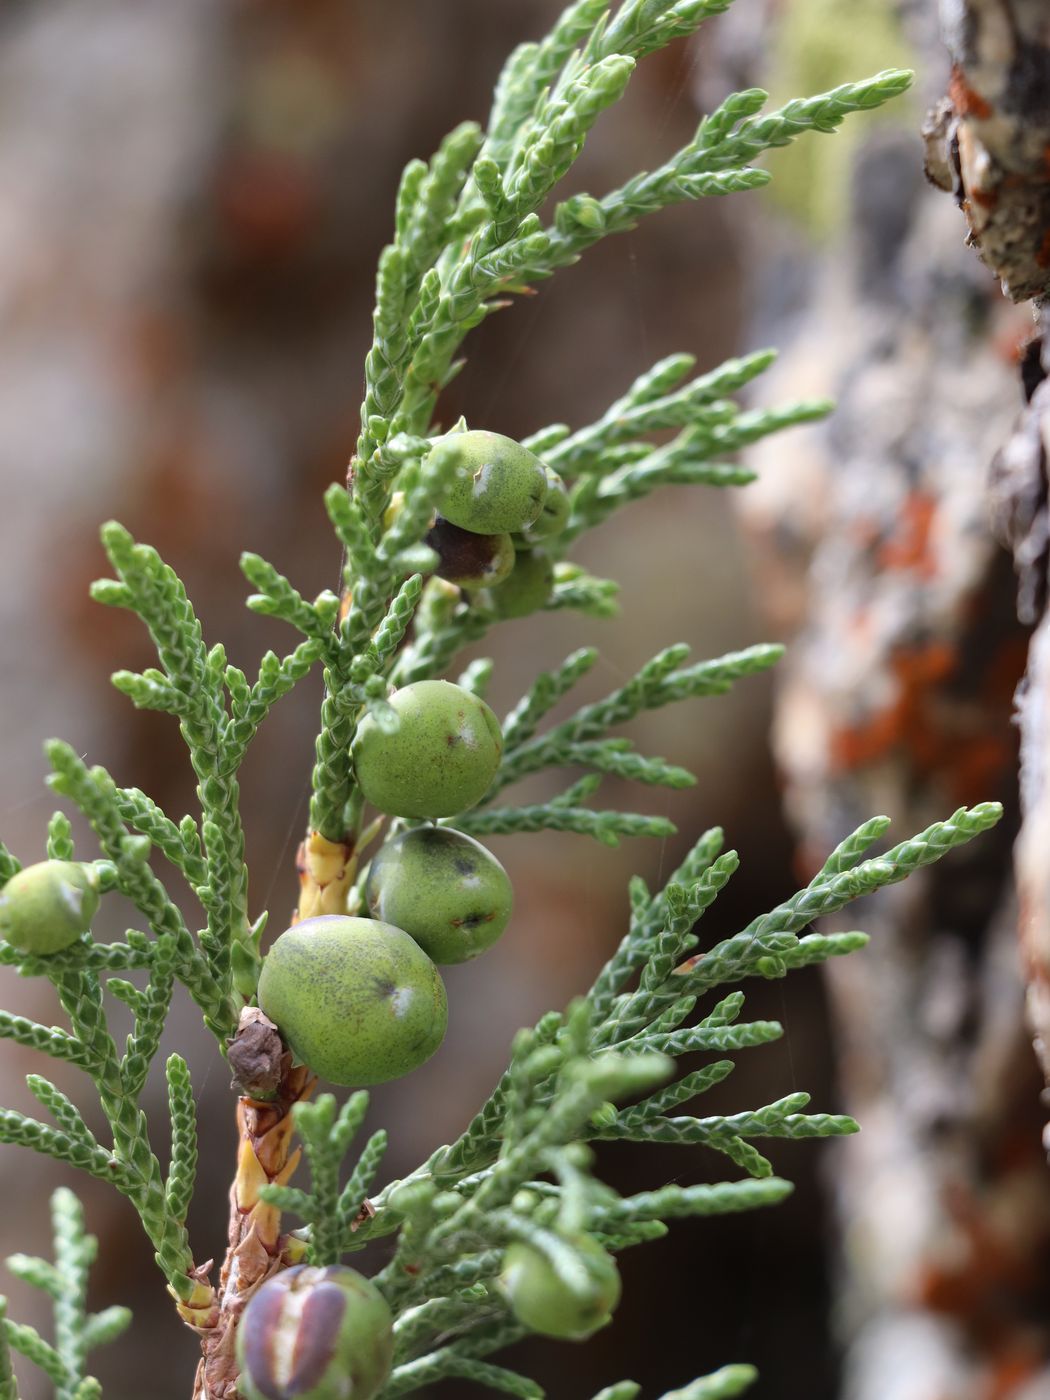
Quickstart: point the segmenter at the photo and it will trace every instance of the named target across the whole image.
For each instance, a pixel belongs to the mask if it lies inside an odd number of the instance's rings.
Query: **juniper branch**
[[[227,748],[227,716],[223,688],[226,659],[222,647],[207,651],[200,626],[180,579],[151,547],[137,544],[123,527],[111,521],[102,528],[103,545],[125,591],[125,603],[142,618],[157,648],[173,713],[177,714],[195,775],[203,814],[202,834],[208,879],[197,891],[207,915],[207,928],[201,933],[201,944],[220,994],[226,996],[232,988],[231,947],[235,941],[250,949],[251,932],[247,914],[247,870],[244,860],[244,839],[239,810],[239,791]],[[113,602],[115,591],[104,583],[93,592],[100,601]]]
[[[229,946],[224,944],[216,961],[206,960],[195,945],[177,906],[146,862],[149,847],[141,845],[145,837],[132,837],[122,817],[120,791],[106,770],[97,766],[89,770],[70,745],[52,740],[46,747],[54,771],[50,783],[55,790],[70,797],[89,820],[104,853],[116,869],[116,886],[138,907],[158,937],[172,936],[177,951],[179,976],[204,1013],[205,1021],[218,1037],[225,1038],[235,1026],[237,1013],[228,985]]]
[[[83,1209],[73,1192],[61,1187],[51,1196],[51,1214],[55,1253],[55,1263],[24,1255],[9,1256],[7,1266],[17,1277],[48,1294],[53,1306],[55,1345],[47,1344],[33,1328],[9,1322],[3,1315],[5,1304],[0,1309],[5,1341],[42,1368],[54,1384],[56,1400],[82,1400],[102,1394],[97,1381],[84,1373],[89,1352],[119,1336],[130,1325],[131,1313],[124,1307],[111,1307],[98,1314],[89,1314],[86,1307],[88,1273],[97,1253],[97,1240],[85,1231]],[[0,1351],[0,1396],[17,1397],[6,1345]]]

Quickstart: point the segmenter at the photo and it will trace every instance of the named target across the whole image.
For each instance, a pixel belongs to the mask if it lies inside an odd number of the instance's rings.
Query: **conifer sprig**
[[[7,1332],[8,1323],[7,1316],[7,1299],[0,1296],[0,1400],[20,1400],[16,1377],[13,1369]]]
[[[207,913],[207,926],[199,936],[213,975],[224,993],[232,983],[231,952],[233,942],[250,943],[250,928],[247,915],[247,873],[239,808],[239,791],[227,747],[226,656],[222,646],[206,649],[200,625],[179,578],[151,547],[137,544],[123,527],[111,521],[102,530],[103,545],[120,581],[104,580],[94,586],[93,595],[99,601],[130,608],[143,620],[156,646],[163,670],[140,675],[118,671],[112,681],[138,705],[162,709],[177,716],[198,783],[198,794],[205,814],[202,831],[208,881],[196,891]]]
[[[58,1124],[56,1128],[14,1110],[0,1110],[0,1141],[27,1147],[67,1163],[115,1186],[136,1207],[168,1284],[179,1298],[194,1291],[194,1265],[184,1224],[191,1186],[196,1137],[190,1138],[193,1106],[187,1078],[172,1099],[173,1165],[167,1193],[140,1101],[151,1062],[157,1053],[182,955],[199,960],[199,954],[159,883],[144,864],[149,849],[127,833],[112,842],[116,883],[142,906],[157,913],[153,940],[136,937],[134,965],[148,967],[151,975],[144,990],[120,978],[111,978],[104,986],[133,1011],[133,1026],[123,1054],[119,1054],[108,1027],[99,972],[130,965],[128,960],[93,956],[107,951],[93,946],[88,934],[66,954],[32,959],[8,947],[6,960],[26,972],[40,972],[52,981],[72,1030],[44,1027],[20,1017],[0,1012],[0,1034],[83,1068],[93,1081],[112,1136],[110,1148],[100,1143],[71,1099],[46,1078],[33,1073],[26,1078],[32,1093]],[[112,782],[102,770],[89,771],[66,746],[53,746],[58,777],[70,780],[66,791],[87,796],[83,804],[103,843],[113,821]],[[51,848],[69,856],[68,823],[55,817],[51,823]],[[186,984],[195,984],[192,970]]]
[[[165,1183],[165,1201],[167,1212],[176,1221],[184,1223],[193,1194],[198,1157],[196,1108],[188,1066],[183,1058],[177,1054],[172,1054],[166,1064],[169,1112],[171,1119],[171,1146],[169,1170]]]
[[[608,736],[609,729],[641,713],[695,695],[722,693],[738,678],[764,669],[780,658],[781,648],[764,645],[684,668],[689,648],[681,646],[667,649],[641,668],[635,677],[601,701],[582,706],[574,715],[538,738],[535,732],[544,715],[592,666],[597,654],[588,648],[572,655],[556,672],[542,674],[504,722],[505,750],[494,784],[479,806],[455,820],[457,828],[478,836],[550,829],[590,835],[607,845],[616,845],[622,835],[669,836],[676,830],[667,819],[613,811],[595,811],[583,804],[594,795],[602,773],[670,787],[689,787],[696,779],[682,767],[636,753],[628,740]],[[494,808],[488,805],[507,786],[532,773],[557,766],[580,766],[595,770],[546,805]]]
[[[666,357],[636,379],[624,395],[613,402],[598,421],[571,434],[567,429],[552,443],[550,435],[559,429],[550,427],[525,440],[525,446],[542,455],[550,467],[571,478],[601,469],[610,449],[639,439],[643,434],[667,428],[689,426],[700,423],[705,415],[715,422],[731,418],[735,407],[725,402],[727,395],[737,392],[775,362],[776,354],[769,349],[724,362],[720,367],[675,388],[696,363],[693,355],[679,354]]]
[[[200,811],[177,820],[60,742],[49,745],[53,786],[84,812],[101,847],[90,877],[133,901],[144,926],[107,945],[86,934],[48,956],[0,944],[0,964],[51,979],[64,1010],[67,1029],[0,1012],[0,1035],[85,1070],[94,1082],[113,1142],[99,1142],[73,1100],[48,1079],[30,1074],[28,1086],[55,1126],[0,1109],[0,1140],[26,1145],[112,1182],[136,1207],[182,1315],[206,1332],[223,1309],[192,1258],[186,1228],[198,1161],[196,1104],[185,1059],[167,1059],[170,1159],[162,1172],[140,1101],[178,981],[185,985],[223,1048],[257,989],[265,912],[251,920],[237,772],[270,707],[317,666],[324,680],[304,863],[314,840],[341,873],[330,882],[303,871],[335,899],[354,896],[354,860],[375,833],[355,779],[352,746],[362,720],[388,734],[399,724],[390,689],[442,675],[501,619],[500,597],[444,582],[429,531],[455,485],[454,454],[435,452],[437,397],[461,367],[460,349],[469,329],[602,239],[680,201],[760,187],[770,176],[751,162],[808,131],[833,131],[849,112],[875,107],[907,86],[908,75],[893,71],[764,113],[766,94],[756,89],[727,98],[680,151],[605,195],[576,194],[551,204],[597,121],[621,98],[637,62],[728,7],[728,0],[574,0],[542,41],[518,47],[502,73],[487,127],[459,125],[428,162],[410,161],[398,190],[393,239],[380,258],[357,450],[345,485],[331,487],[324,501],[343,560],[337,588],[310,600],[273,565],[252,552],[241,557],[253,611],[285,620],[302,638],[286,656],[266,653],[254,680],[210,645],[176,572],[114,522],[102,534],[116,576],[93,586],[97,601],[137,612],[155,641],[160,666],[113,677],[132,702],[176,717],[197,779]],[[754,1141],[851,1133],[853,1119],[809,1110],[804,1092],[736,1113],[699,1115],[696,1101],[732,1072],[735,1052],[777,1040],[779,1022],[741,1020],[744,977],[773,977],[861,946],[864,934],[807,932],[811,921],[905,876],[991,825],[999,811],[987,803],[872,858],[885,823],[875,818],[840,846],[806,888],[729,938],[702,946],[698,923],[738,867],[716,829],[696,843],[662,891],[631,881],[626,934],[585,997],[515,1038],[508,1069],[464,1131],[402,1180],[375,1188],[387,1141],[381,1128],[368,1137],[348,1172],[343,1165],[367,1112],[366,1094],[297,1103],[266,1143],[257,1101],[248,1099],[235,1196],[299,1215],[298,1237],[267,1238],[267,1259],[331,1265],[384,1235],[396,1238],[376,1281],[394,1310],[394,1367],[380,1394],[386,1400],[451,1376],[529,1400],[543,1394],[536,1382],[488,1358],[526,1333],[501,1281],[507,1249],[526,1243],[570,1290],[581,1282],[581,1238],[617,1252],[661,1237],[669,1220],[773,1205],[790,1191]],[[618,588],[567,557],[576,539],[624,506],[670,484],[741,485],[752,476],[733,456],[749,442],[828,412],[823,401],[755,412],[732,399],[773,360],[765,350],[694,377],[691,355],[669,356],[644,373],[590,426],[549,425],[527,440],[568,488],[569,520],[547,543],[554,583],[542,607],[612,615]],[[666,648],[610,694],[544,729],[548,716],[596,661],[587,647],[537,679],[505,721],[503,760],[485,800],[455,819],[460,832],[573,831],[614,845],[624,835],[673,833],[667,819],[593,805],[605,777],[683,788],[695,779],[670,760],[640,753],[614,729],[668,703],[721,692],[777,661],[779,647],[759,647],[692,664],[686,647]],[[14,1267],[56,1299],[55,1345],[5,1320],[1,1338],[42,1365],[63,1400],[91,1400],[99,1385],[83,1373],[87,1350],[125,1325],[122,1312],[86,1317],[82,1303],[89,1248],[75,1202],[56,1197],[56,1264],[32,1259]],[[598,1178],[593,1144],[617,1139],[705,1146],[731,1161],[740,1176],[705,1187],[660,1186],[622,1198]],[[508,785],[554,766],[579,770],[548,803],[495,806]],[[752,1368],[732,1365],[663,1399],[723,1400],[751,1384]],[[204,917],[199,930],[149,863],[155,851],[190,889]],[[287,1136],[293,1120],[306,1150],[308,1184],[287,1185]],[[104,1012],[106,990],[132,1012],[132,1032],[119,1052]],[[47,830],[50,859],[74,860],[70,823],[57,813]],[[493,669],[483,658],[466,667],[460,684],[483,697]],[[8,1356],[0,1345],[0,1400],[16,1394]],[[0,845],[0,887],[19,872],[19,860]],[[639,1387],[626,1380],[595,1400],[632,1400]]]
[[[766,149],[787,143],[809,130],[832,132],[850,112],[876,107],[907,88],[911,76],[895,69],[759,116],[767,95],[756,89],[734,96],[701,122],[694,138],[665,164],[601,198],[578,194],[558,205],[552,226],[543,229],[535,213],[582,151],[589,130],[604,108],[619,100],[637,59],[693,31],[711,14],[726,9],[728,0],[646,0],[617,7],[586,0],[570,6],[544,41],[518,47],[500,77],[486,135],[468,124],[454,131],[428,167],[417,160],[407,168],[399,195],[394,239],[380,259],[373,344],[366,363],[366,393],[361,412],[362,432],[353,470],[354,493],[375,536],[397,466],[384,458],[384,444],[399,433],[426,434],[440,389],[456,371],[455,356],[467,332],[513,293],[571,263],[603,236],[633,227],[641,217],[682,200],[759,187],[769,174],[748,164]],[[661,409],[706,420],[719,415],[685,396]],[[694,442],[681,443],[676,463],[681,480]],[[662,416],[659,407],[648,416],[651,426]],[[732,372],[723,377],[729,392]]]
[[[864,939],[857,934],[799,936],[811,917],[839,906],[853,893],[871,893],[986,828],[1000,816],[998,805],[982,803],[868,860],[860,859],[887,824],[874,818],[841,843],[809,887],[736,935],[696,955],[696,923],[737,868],[735,853],[720,853],[721,832],[704,833],[662,891],[652,896],[639,880],[632,882],[630,930],[588,995],[562,1014],[552,1013],[515,1039],[510,1067],[466,1131],[407,1178],[384,1188],[338,1241],[339,1252],[358,1250],[370,1240],[396,1231],[398,1246],[378,1280],[397,1313],[398,1361],[383,1394],[406,1394],[437,1376],[474,1375],[468,1364],[516,1335],[499,1288],[471,1291],[498,1273],[503,1247],[523,1238],[571,1274],[573,1235],[586,1228],[609,1249],[624,1249],[663,1234],[668,1220],[774,1205],[790,1191],[752,1139],[811,1138],[854,1133],[858,1125],[847,1115],[807,1112],[810,1096],[799,1091],[758,1109],[699,1117],[675,1112],[729,1076],[733,1052],[774,1041],[783,1034],[777,1021],[740,1022],[743,994],[729,990],[700,1020],[690,1021],[699,995],[748,975],[781,976],[790,967],[836,955]],[[746,1177],[699,1187],[664,1186],[622,1199],[593,1175],[594,1158],[584,1144],[608,1139],[708,1147],[729,1159]],[[333,1127],[326,1147],[317,1136],[334,1117],[334,1103],[311,1113],[311,1160],[325,1160],[312,1195],[269,1192],[310,1219],[321,1193],[332,1194],[343,1147]],[[750,1367],[728,1367],[681,1394],[726,1396],[739,1393],[754,1376]],[[518,709],[523,733],[559,683],[548,675]],[[588,723],[618,712],[626,702],[621,695],[590,708]],[[719,1057],[679,1074],[673,1062],[680,1055],[713,1054]],[[332,1232],[310,1225],[311,1247],[332,1249]],[[666,677],[681,658],[674,654],[649,674]],[[569,672],[584,668],[587,658],[576,658]]]
[[[132,833],[124,816],[130,803],[102,766],[88,768],[74,750],[62,741],[51,741],[46,748],[54,771],[49,782],[55,791],[73,800],[92,826],[104,856],[110,861],[115,872],[115,887],[133,902],[146,919],[156,939],[171,936],[175,946],[179,976],[204,1013],[206,1023],[221,1037],[230,1034],[236,1022],[237,1011],[232,998],[228,942],[218,959],[210,958],[204,937],[197,946],[176,903],[147,863],[151,845],[149,835]],[[191,858],[187,865],[195,873],[206,873],[206,868]],[[132,799],[131,821],[142,815],[142,807]],[[179,828],[187,845],[192,839],[188,827]],[[48,957],[45,969],[61,967]],[[152,963],[156,945],[149,944],[149,958]],[[162,834],[169,845],[170,823]],[[158,825],[150,814],[150,825]]]
[[[54,1386],[55,1400],[93,1400],[102,1393],[98,1381],[84,1371],[90,1352],[120,1337],[132,1321],[129,1309],[115,1305],[93,1314],[86,1311],[87,1276],[97,1253],[97,1238],[85,1232],[82,1206],[74,1194],[66,1188],[58,1188],[51,1197],[51,1215],[55,1252],[55,1262],[21,1254],[10,1255],[5,1262],[15,1277],[50,1296],[54,1317],[54,1343],[47,1343],[34,1328],[6,1319],[6,1300],[0,1298],[0,1326],[4,1335],[0,1347],[0,1400],[17,1400],[18,1393],[7,1348],[16,1350],[44,1371]]]

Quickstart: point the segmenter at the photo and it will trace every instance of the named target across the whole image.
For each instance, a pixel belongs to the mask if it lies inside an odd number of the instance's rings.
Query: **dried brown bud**
[[[261,1101],[272,1100],[290,1066],[291,1057],[282,1040],[275,1024],[257,1007],[247,1007],[242,1011],[237,1032],[228,1042],[227,1057],[233,1075],[232,1088],[242,1095]]]

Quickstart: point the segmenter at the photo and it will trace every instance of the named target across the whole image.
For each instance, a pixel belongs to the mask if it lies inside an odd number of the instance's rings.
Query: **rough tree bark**
[[[1047,569],[1050,550],[1047,503],[1047,448],[1050,443],[1050,325],[1046,300],[1050,287],[1050,11],[1036,0],[1013,0],[1009,3],[968,0],[947,14],[944,34],[954,60],[948,94],[931,113],[928,125],[928,168],[933,179],[954,194],[965,215],[971,243],[1013,302],[1035,299],[1036,328],[1022,359],[1021,374],[1027,405],[995,460],[992,484],[994,519],[1000,535],[1013,551],[1019,581],[1017,607],[1020,620],[1034,628],[1020,699],[1022,824],[1015,854],[1027,1014],[1045,1081],[1050,1085],[1050,743],[1047,730],[1050,683],[1050,617],[1047,612]],[[1050,1150],[1050,1125],[1043,1133]]]
[[[744,495],[765,597],[777,598],[783,630],[796,635],[778,697],[777,750],[804,874],[831,844],[875,810],[909,830],[966,801],[1001,798],[1008,814],[996,837],[851,914],[874,937],[869,951],[828,970],[843,1094],[865,1130],[843,1146],[834,1168],[843,1230],[841,1320],[847,1400],[1032,1400],[1050,1395],[1050,1330],[1043,1303],[1050,1274],[1050,1193],[1040,1143],[1039,1081],[1022,1012],[1025,995],[1036,1041],[1050,1040],[1050,784],[1047,780],[1050,623],[1045,619],[1047,390],[1039,351],[1022,349],[1031,317],[1007,304],[964,246],[956,210],[921,179],[913,111],[896,127],[870,127],[853,152],[853,188],[847,225],[836,244],[785,253],[776,272],[812,282],[817,292],[792,322],[792,342],[766,395],[829,392],[840,404],[829,426],[755,453],[763,484]],[[932,174],[960,198],[976,246],[1018,301],[1046,290],[1050,130],[1050,16],[1045,5],[990,2],[944,6],[955,66],[946,74],[933,3],[898,6],[928,104],[948,84],[931,126]],[[1024,563],[1020,620],[1009,567],[990,530],[989,467],[1017,412],[1019,359],[1032,399],[1020,428],[1000,455],[993,500]],[[1029,663],[1022,715],[1024,818],[1017,810],[1011,697]],[[1020,950],[1009,850],[1019,825]],[[803,4],[778,7],[789,26]],[[1028,625],[1040,623],[1028,652]]]

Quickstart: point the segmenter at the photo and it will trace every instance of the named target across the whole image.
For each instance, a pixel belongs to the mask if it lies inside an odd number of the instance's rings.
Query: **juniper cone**
[[[47,956],[68,947],[88,931],[99,906],[99,873],[94,867],[69,861],[49,860],[25,868],[12,876],[0,892],[0,936],[23,952]]]
[[[392,923],[405,930],[436,963],[451,964],[470,960],[492,946],[506,930],[513,909],[513,890],[504,867],[479,841],[449,828],[422,828],[405,833],[383,845],[370,864],[365,890],[368,907],[373,917]]]
[[[530,1329],[543,1335],[570,1340],[582,1340],[608,1324],[621,1295],[621,1284],[615,1259],[590,1237],[582,1236],[572,1240],[558,1241],[560,1248],[553,1259],[528,1243],[514,1243],[506,1252],[499,1281],[515,1316]]]
[[[548,553],[542,548],[517,550],[513,568],[506,579],[492,593],[493,606],[499,618],[508,619],[524,617],[544,607],[551,595],[554,579],[553,563]]]
[[[428,680],[415,683],[395,692],[387,702],[394,721],[388,728],[376,716],[369,716],[360,723],[353,749],[355,775],[363,796],[380,811],[395,816],[422,818],[452,817],[474,806],[486,792],[497,771],[502,751],[502,736],[498,720],[485,701],[458,686],[445,681]]]
[[[572,503],[562,478],[549,467],[545,469],[547,488],[541,513],[522,532],[524,539],[529,542],[535,542],[559,534],[568,522],[572,509]]]
[[[772,109],[758,89],[728,96],[678,152],[602,195],[558,190],[603,112],[621,98],[638,62],[693,31],[726,0],[575,0],[545,36],[514,51],[499,80],[486,130],[466,121],[401,176],[391,244],[381,254],[357,448],[346,480],[324,493],[341,574],[312,600],[257,553],[241,555],[251,608],[299,634],[285,655],[268,652],[250,676],[209,643],[177,571],[113,520],[101,532],[112,574],[91,587],[96,602],[136,613],[156,645],[158,667],[112,676],[124,696],[177,722],[196,784],[196,810],[177,819],[60,740],[47,744],[51,786],[91,827],[93,856],[83,864],[62,811],[50,818],[44,874],[0,845],[1,963],[50,982],[63,1010],[61,1027],[0,1012],[0,1036],[80,1070],[96,1101],[90,1114],[43,1074],[26,1080],[45,1117],[0,1109],[0,1141],[37,1151],[111,1184],[135,1210],[178,1314],[200,1337],[197,1400],[273,1391],[237,1359],[241,1319],[299,1264],[324,1272],[363,1252],[370,1337],[393,1337],[390,1370],[334,1346],[312,1396],[371,1394],[390,1400],[445,1380],[538,1399],[539,1385],[494,1357],[531,1329],[578,1336],[605,1320],[619,1293],[614,1255],[660,1237],[674,1219],[774,1206],[790,1191],[755,1140],[851,1134],[852,1119],[809,1109],[803,1091],[728,1115],[682,1111],[731,1072],[736,1054],[780,1038],[778,1022],[745,1019],[742,981],[783,974],[863,947],[863,932],[813,932],[812,923],[948,854],[999,821],[998,804],[981,803],[887,849],[885,819],[875,817],[841,842],[803,890],[717,943],[697,926],[738,866],[717,828],[700,835],[661,889],[632,879],[616,948],[583,996],[515,1036],[508,1066],[469,1124],[398,1181],[382,1183],[386,1131],[366,1124],[368,1093],[311,1098],[318,1074],[354,1086],[405,1074],[438,1050],[445,1028],[445,990],[434,964],[408,931],[362,914],[369,860],[386,899],[384,865],[421,838],[419,823],[453,821],[458,839],[549,830],[615,845],[625,836],[672,836],[667,818],[601,802],[603,779],[680,789],[696,779],[676,763],[638,750],[620,728],[645,712],[727,691],[776,663],[782,648],[767,644],[700,661],[671,644],[600,699],[572,697],[598,659],[588,646],[539,674],[500,722],[485,701],[493,667],[476,649],[494,625],[538,608],[613,616],[618,588],[570,557],[582,535],[663,486],[735,487],[752,479],[733,454],[752,441],[828,414],[825,400],[745,411],[733,397],[773,362],[764,350],[695,376],[691,354],[672,355],[638,374],[592,424],[543,426],[523,443],[463,421],[445,433],[438,396],[457,370],[468,331],[601,240],[674,203],[763,186],[762,152],[838,125],[906,90],[911,76],[895,69]],[[306,828],[297,858],[298,922],[275,938],[249,884],[238,772],[270,708],[313,672],[323,685]],[[167,1056],[167,1121],[157,1126],[143,1093],[180,985],[239,1079],[226,1252],[216,1278],[209,1245],[191,1242],[187,1222],[197,1183],[197,1111],[187,1056]],[[93,1400],[101,1389],[87,1369],[91,1348],[117,1334],[127,1314],[83,1307],[93,1247],[69,1193],[55,1199],[55,1262],[13,1255],[8,1266],[55,1303],[55,1343],[7,1318],[0,1329],[0,1386],[11,1389],[5,1344],[42,1369],[60,1400]],[[586,1141],[663,1142],[723,1154],[730,1180],[620,1194],[596,1177]],[[473,535],[515,535],[522,550],[508,579],[489,589],[464,589],[434,574],[441,561],[426,539],[437,514]],[[87,931],[100,891],[116,891],[134,910],[134,927],[107,943]],[[733,1363],[663,1399],[737,1396],[755,1378],[751,1367]],[[549,800],[514,797],[518,780],[570,770]],[[510,888],[482,861],[492,925],[509,913]],[[435,911],[464,896],[460,870],[432,899]],[[639,1388],[628,1381],[602,1391],[602,1400],[628,1400]],[[119,1045],[108,1017],[114,997],[123,1004]],[[264,872],[280,912],[293,902]],[[358,1325],[348,1300],[336,1330]]]
[[[447,1027],[447,1001],[442,977],[416,941],[400,929],[382,921],[341,916],[321,916],[297,922],[273,943],[264,962],[258,989],[259,1006],[273,1022],[295,1057],[331,1084],[361,1087],[401,1077],[425,1062],[440,1046]]]
[[[391,1311],[379,1291],[355,1270],[344,1267],[313,1268],[299,1265],[271,1279],[251,1299],[238,1330],[239,1387],[247,1400],[372,1400],[389,1374],[394,1344]]]
[[[542,511],[547,492],[546,467],[532,453],[512,439],[493,432],[475,430],[450,435],[438,441],[431,449],[431,458],[448,472],[446,486],[440,498],[440,511],[446,519],[466,530],[486,534],[521,531],[534,523]]]
[[[510,534],[479,534],[460,528],[439,516],[424,538],[425,544],[435,551],[438,557],[436,572],[449,583],[468,590],[497,585],[507,577],[514,565],[515,553]]]

